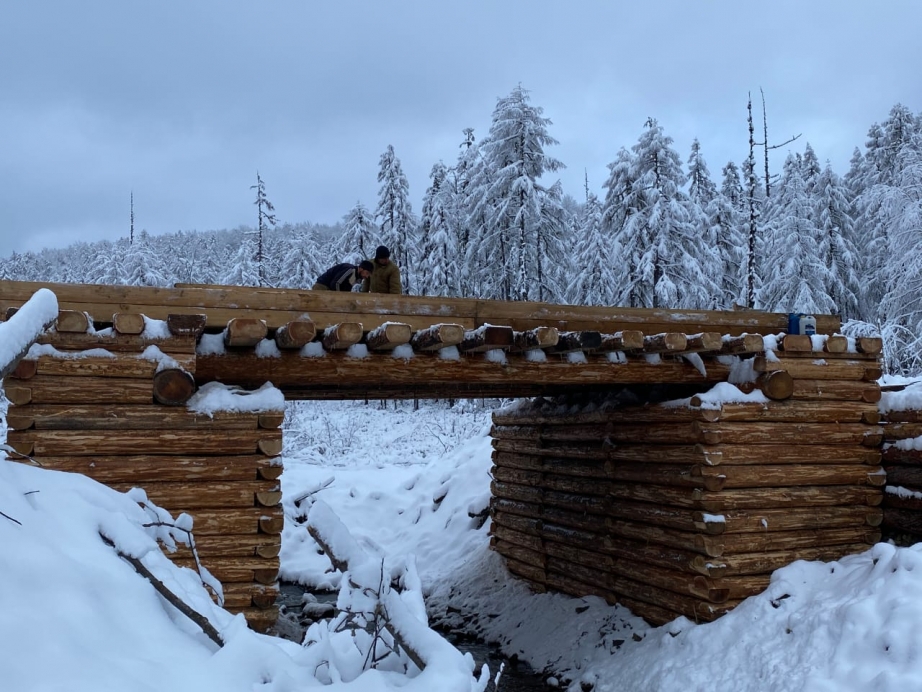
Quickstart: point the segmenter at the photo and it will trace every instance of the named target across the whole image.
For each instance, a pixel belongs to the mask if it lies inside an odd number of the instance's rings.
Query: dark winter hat
[[[367,260],[363,260],[359,265],[359,268],[365,270],[369,272],[373,272],[374,266],[372,262]]]
[[[375,259],[381,259],[390,257],[390,253],[389,249],[385,246],[381,245],[376,248],[375,255]]]

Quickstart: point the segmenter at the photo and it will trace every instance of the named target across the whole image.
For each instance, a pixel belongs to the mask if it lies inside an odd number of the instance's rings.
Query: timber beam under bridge
[[[54,291],[62,311],[55,334],[42,339],[49,345],[64,349],[103,348],[119,354],[154,344],[174,358],[199,386],[211,380],[251,388],[270,382],[291,399],[520,397],[610,390],[620,386],[674,384],[702,390],[717,382],[731,380],[739,357],[754,357],[756,372],[741,376],[765,385],[773,370],[764,341],[788,330],[787,314],[747,310],[719,311],[597,307],[439,297],[325,292],[291,289],[190,285],[162,288],[0,281],[0,316],[6,316],[26,302],[41,287]],[[34,361],[37,375],[54,376],[67,362],[43,356]],[[817,334],[835,335],[841,326],[838,316],[817,315]],[[835,336],[819,347],[825,352],[846,357],[847,339]],[[809,351],[814,347],[808,337],[786,337],[789,350]],[[166,321],[168,332],[150,330],[144,318]]]

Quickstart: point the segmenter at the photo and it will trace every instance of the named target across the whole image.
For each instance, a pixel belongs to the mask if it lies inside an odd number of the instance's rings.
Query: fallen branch
[[[100,536],[104,542],[114,549],[119,556],[133,566],[136,571],[147,579],[154,587],[160,595],[178,610],[199,626],[202,630],[218,647],[224,647],[224,642],[219,632],[205,617],[194,610],[171,591],[138,559],[120,551],[110,539],[100,532]]]

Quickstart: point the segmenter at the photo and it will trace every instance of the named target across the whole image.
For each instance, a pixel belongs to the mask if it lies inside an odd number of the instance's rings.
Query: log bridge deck
[[[727,312],[572,306],[537,303],[217,286],[155,288],[0,281],[0,315],[9,318],[41,287],[53,290],[61,308],[56,327],[38,340],[49,348],[23,361],[3,385],[10,401],[8,443],[52,468],[83,472],[120,489],[143,484],[151,499],[172,512],[191,512],[204,562],[225,585],[228,604],[261,628],[273,622],[282,517],[277,459],[281,451],[281,411],[204,417],[180,407],[203,384],[214,381],[254,389],[269,381],[289,399],[556,397],[495,414],[491,544],[513,572],[537,589],[601,595],[659,624],[682,614],[697,620],[711,620],[767,585],[770,571],[795,559],[833,559],[880,539],[882,489],[880,394],[881,339],[841,337],[837,316],[817,315],[817,338],[785,334],[788,315],[745,310]],[[719,382],[731,382],[745,393],[760,389],[770,403],[710,404],[704,394]],[[626,389],[639,404],[607,407],[605,397]],[[171,358],[169,367],[138,356],[152,345]],[[692,397],[679,408],[652,403],[656,400]],[[179,564],[191,564],[190,554],[174,555]],[[146,449],[136,448],[142,430]]]

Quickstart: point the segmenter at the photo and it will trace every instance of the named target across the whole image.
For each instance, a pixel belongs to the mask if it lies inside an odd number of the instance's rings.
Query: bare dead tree
[[[767,112],[764,91],[760,86],[760,92],[762,101],[763,119],[763,141],[754,143],[757,146],[762,146],[764,153],[764,168],[765,190],[766,199],[770,196],[770,182],[771,178],[769,168],[769,151],[781,148],[793,142],[799,138],[802,133],[793,136],[784,142],[772,145],[768,145]],[[751,108],[750,110],[750,119],[751,117]]]
[[[744,166],[744,173],[746,181],[749,212],[748,227],[748,239],[746,277],[746,307],[754,308],[755,269],[755,251],[757,228],[757,211],[755,195],[756,190],[755,163],[755,151],[754,126],[752,112],[751,93],[747,105],[747,116],[749,136],[749,154]]]

